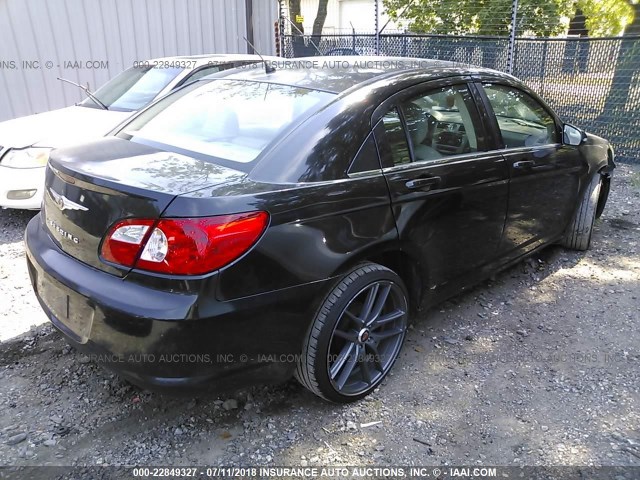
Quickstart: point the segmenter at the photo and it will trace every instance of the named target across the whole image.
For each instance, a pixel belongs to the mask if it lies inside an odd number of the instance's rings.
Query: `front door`
[[[571,219],[576,205],[581,175],[587,172],[577,148],[563,145],[559,123],[543,104],[524,91],[514,86],[485,82],[479,89],[483,88],[490,115],[496,128],[498,140],[509,168],[511,177],[507,220],[501,246],[501,250],[507,258],[516,257],[529,251],[544,243],[556,240],[561,236]]]

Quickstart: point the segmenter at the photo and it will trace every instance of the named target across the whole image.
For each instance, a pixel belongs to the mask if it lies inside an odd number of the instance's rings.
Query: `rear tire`
[[[602,182],[600,174],[596,173],[591,180],[584,193],[572,223],[569,227],[563,245],[568,248],[585,251],[589,249],[592,235],[593,227],[596,216]]]
[[[295,374],[298,381],[313,393],[324,399],[338,403],[347,403],[361,399],[373,391],[391,369],[400,352],[407,329],[409,308],[407,291],[400,277],[386,267],[373,263],[367,263],[357,267],[343,277],[323,302],[305,338]]]

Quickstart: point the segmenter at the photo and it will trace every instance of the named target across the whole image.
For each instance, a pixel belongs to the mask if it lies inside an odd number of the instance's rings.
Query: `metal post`
[[[517,21],[518,4],[518,0],[513,0],[512,7],[511,31],[510,34],[508,52],[508,64],[507,66],[509,75],[513,72],[515,49]]]
[[[351,22],[352,32],[352,51],[355,52],[356,46],[356,32],[355,28]]]
[[[246,35],[248,40],[247,51],[248,54],[254,54],[255,52],[252,46],[255,42],[254,37],[253,14],[253,0],[245,0],[245,9],[246,15],[245,19],[246,31]]]
[[[280,37],[279,35],[280,47],[280,53],[282,57],[286,57],[286,53],[285,51],[286,45],[285,40],[286,42],[286,34],[284,17],[285,17],[284,7],[283,0],[278,0],[279,8],[279,20],[278,18],[279,26],[279,31]]]
[[[544,95],[544,91],[546,70],[547,63],[548,47],[548,41],[549,40],[545,39],[543,45],[544,45],[542,58],[541,65],[540,89],[538,93],[541,97]]]
[[[405,57],[407,56],[407,31],[405,28],[404,33],[404,35],[402,35],[402,56]]]
[[[375,33],[376,31],[375,40],[375,51],[376,55],[380,55],[380,42],[379,19],[379,0],[374,0],[375,2]]]

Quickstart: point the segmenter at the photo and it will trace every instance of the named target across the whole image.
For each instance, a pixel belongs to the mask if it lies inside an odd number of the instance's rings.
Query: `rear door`
[[[383,103],[374,115],[374,130],[392,200],[392,206],[403,247],[420,259],[422,269],[429,273],[424,285],[431,289],[454,280],[472,271],[477,272],[496,258],[506,215],[508,187],[508,172],[505,161],[499,152],[487,152],[487,137],[469,87],[463,79],[419,85],[401,92]]]
[[[562,144],[561,124],[542,102],[515,84],[500,83],[496,81],[477,84],[478,92],[484,101],[497,143],[494,148],[502,149],[511,176],[508,215],[501,247],[501,251],[509,258],[521,255],[543,243],[555,240],[563,233],[570,220],[576,205],[581,175],[586,174],[586,166],[576,148]]]

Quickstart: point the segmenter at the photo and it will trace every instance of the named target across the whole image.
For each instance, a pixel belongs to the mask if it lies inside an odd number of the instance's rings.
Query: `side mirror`
[[[563,140],[564,144],[574,146],[579,146],[586,138],[586,134],[580,129],[569,124],[565,124],[563,130]]]

